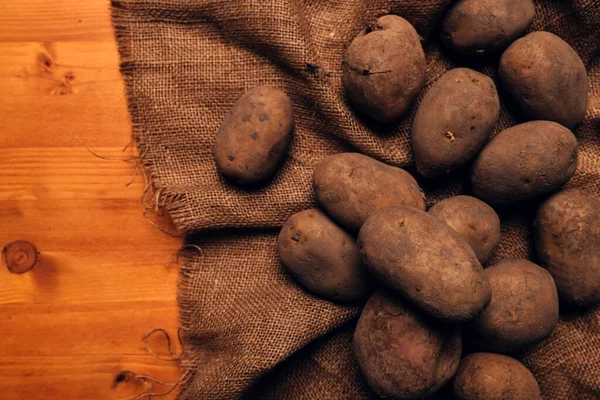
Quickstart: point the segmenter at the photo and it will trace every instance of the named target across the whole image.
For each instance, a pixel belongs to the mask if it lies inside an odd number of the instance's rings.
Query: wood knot
[[[37,262],[39,253],[34,245],[30,242],[19,240],[9,244],[2,250],[2,258],[9,271],[16,274],[22,274],[33,268]]]

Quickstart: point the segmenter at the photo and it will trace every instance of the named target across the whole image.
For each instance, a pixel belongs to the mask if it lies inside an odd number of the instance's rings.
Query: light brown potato
[[[418,172],[425,177],[431,178],[455,171],[478,153],[487,141],[499,118],[500,104],[495,85],[489,77],[468,68],[456,68],[443,75],[430,89],[424,97],[419,107],[412,126],[411,140],[413,156]]]
[[[462,236],[474,251],[480,263],[484,264],[489,261],[500,240],[500,220],[496,212],[487,204],[471,196],[456,196],[441,201],[437,203],[428,210],[428,213],[432,215],[449,226]]]
[[[363,373],[369,386],[381,397],[393,399],[420,399],[433,393],[446,383],[454,374],[459,364],[462,348],[460,331],[457,324],[445,324],[420,313],[403,300],[384,289],[377,289],[364,308],[358,322],[354,336],[354,351],[357,362]]]
[[[287,153],[288,147],[291,140],[294,127],[294,120],[291,100],[281,90],[270,87],[257,87],[248,91],[234,106],[223,122],[217,134],[213,152],[218,171],[235,183],[245,185],[260,183],[271,177],[276,171]]]
[[[547,199],[539,208],[534,225],[536,249],[541,265],[547,269],[553,276],[557,286],[560,300],[567,304],[574,306],[593,306],[600,303],[600,200],[579,190],[570,189],[560,192]]]
[[[409,205],[425,211],[425,200],[416,180],[405,170],[387,165],[369,157],[356,153],[340,153],[327,158],[316,166],[313,176],[313,185],[316,198],[321,207],[336,221],[352,233],[356,233],[369,216],[380,208],[394,204]]]
[[[408,206],[390,206],[379,210],[369,217],[361,229],[358,238],[359,253],[367,269],[388,286],[420,308],[435,317],[443,320],[460,321],[471,319],[480,313],[490,300],[491,294],[490,287],[474,252],[461,236],[449,226],[423,211]]]
[[[460,0],[450,10],[444,21],[442,32],[442,41],[453,50],[461,54],[472,55],[481,55],[501,51],[516,39],[523,35],[532,22],[535,14],[534,6],[532,0]]]
[[[502,54],[499,69],[499,76],[503,86],[518,105],[525,116],[533,120],[543,120],[554,121],[572,129],[582,122],[586,114],[588,106],[588,84],[586,68],[577,53],[564,41],[553,33],[538,31],[530,34],[516,41]]]
[[[513,358],[499,354],[487,353],[473,353],[462,359],[453,382],[453,390],[456,400],[541,400],[538,383],[532,373],[522,364]]]
[[[476,350],[507,353],[520,350],[538,343],[550,335],[557,324],[559,313],[558,297],[556,288],[553,278],[547,271],[533,263],[523,259],[506,259],[484,270],[492,290],[492,298],[488,307],[478,316],[465,325],[465,335]]]
[[[373,26],[359,34],[350,45],[344,58],[342,79],[349,101],[361,112],[380,122],[390,122],[403,116],[409,109],[424,86],[426,67],[425,55],[418,34],[410,23],[401,17],[393,15],[387,15],[378,19]]]
[[[285,268],[299,284],[311,292],[323,297],[337,302],[360,303],[366,301],[372,291],[371,279],[361,263],[355,239],[343,230],[318,209],[311,209],[294,214],[286,221],[281,230],[278,239],[278,251]]]
[[[571,131],[556,123],[548,121],[534,121],[514,126],[501,132],[488,143],[474,161],[471,176],[472,189],[475,196],[490,204],[502,205],[533,199],[559,190],[576,172],[578,147],[577,140]]]

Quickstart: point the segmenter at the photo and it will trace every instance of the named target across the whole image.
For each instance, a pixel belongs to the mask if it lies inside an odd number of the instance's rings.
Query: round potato
[[[473,158],[481,149],[487,141],[499,117],[500,105],[495,85],[489,77],[468,68],[458,68],[450,71],[444,75],[434,84],[423,98],[413,122],[411,140],[413,155],[417,170],[424,177],[431,178],[454,171]]]
[[[287,152],[294,127],[294,119],[291,101],[285,93],[280,90],[270,87],[258,87],[248,91],[235,105],[222,124],[217,134],[213,152],[218,171],[235,183],[245,185],[259,183],[271,177],[276,171]]]
[[[534,6],[532,0],[460,0],[450,10],[444,21],[442,33],[442,41],[449,47],[460,54],[473,55],[479,55],[501,51],[516,39],[523,35],[532,22],[535,14]]]
[[[548,121],[534,121],[514,126],[501,132],[480,152],[473,165],[471,176],[472,189],[475,196],[489,203],[498,205],[533,199],[553,192],[561,188],[573,175],[577,167],[577,140],[571,131],[556,123]]]
[[[461,235],[471,247],[474,251],[480,263],[484,264],[488,262],[500,240],[500,220],[496,212],[487,204],[471,196],[456,196],[441,201],[437,203],[428,210],[428,213],[445,223]]]
[[[286,269],[299,284],[311,292],[328,299],[338,302],[360,303],[365,301],[372,292],[371,280],[361,263],[355,239],[343,230],[324,214],[315,208],[294,214],[286,221],[281,230],[278,239],[278,251],[281,259]]]
[[[579,190],[570,189],[557,193],[544,202],[539,208],[534,225],[536,249],[541,265],[547,269],[554,278],[561,301],[572,306],[592,306],[600,303],[600,200]]]
[[[478,350],[505,353],[517,351],[540,342],[551,334],[557,324],[559,313],[558,296],[556,286],[552,277],[547,271],[533,263],[523,259],[506,259],[488,268],[484,271],[492,290],[492,298],[488,307],[478,316],[467,324],[465,328],[465,333],[473,347]]]
[[[460,331],[457,324],[446,324],[419,313],[404,301],[384,289],[377,289],[365,306],[359,319],[354,336],[354,351],[357,362],[364,375],[369,386],[381,397],[393,399],[420,399],[433,393],[446,383],[454,374],[459,364],[462,348]]]
[[[405,170],[387,165],[369,157],[356,153],[340,153],[327,158],[316,166],[313,176],[313,185],[316,199],[332,218],[351,232],[356,233],[369,216],[377,210],[388,205],[396,204],[409,205],[425,211],[425,200],[416,180]]]
[[[577,126],[585,117],[588,105],[588,84],[586,68],[577,53],[565,42],[560,38],[552,33],[539,31],[532,33],[516,41],[502,54],[499,69],[500,80],[507,91],[518,105],[525,116],[534,120],[545,120],[557,122],[571,129]]]
[[[342,79],[349,101],[361,112],[380,122],[390,122],[399,118],[407,112],[424,86],[426,69],[426,61],[418,33],[408,21],[396,15],[387,15],[378,19],[374,25],[359,34],[350,45],[344,58]]]
[[[452,321],[468,320],[476,316],[490,301],[491,291],[480,264],[471,248],[459,234],[447,225],[425,212],[408,206],[389,206],[377,211],[365,222],[358,236],[358,245],[361,258],[368,269],[384,283],[436,318]]]
[[[499,354],[487,353],[473,353],[462,359],[453,382],[453,390],[456,400],[541,400],[538,383],[531,372],[522,364],[513,358]]]

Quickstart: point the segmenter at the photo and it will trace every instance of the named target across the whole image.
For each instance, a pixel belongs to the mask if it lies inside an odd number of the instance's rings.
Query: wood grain
[[[3,265],[0,272],[0,399],[130,399],[146,390],[143,382],[131,380],[111,385],[120,371],[129,370],[167,382],[176,382],[180,375],[177,364],[159,360],[150,355],[141,339],[146,332],[157,327],[165,328],[175,338],[178,325],[176,295],[177,267],[173,261],[181,241],[159,231],[144,218],[140,199],[146,185],[140,174],[132,180],[136,167],[134,148],[121,151],[130,141],[131,129],[107,0],[14,0],[0,4],[0,147],[0,248],[15,240],[28,240],[40,250],[40,258],[34,269],[22,275],[10,274]],[[155,334],[150,340],[151,347],[163,355],[167,355],[165,338]],[[155,217],[154,221],[174,232],[169,219]],[[170,387],[154,384],[155,392],[162,392]],[[90,150],[108,159],[96,158]]]

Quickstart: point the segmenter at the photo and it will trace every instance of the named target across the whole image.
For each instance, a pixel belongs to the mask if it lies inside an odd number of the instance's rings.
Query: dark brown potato
[[[492,139],[475,160],[472,171],[471,178],[473,193],[488,203],[500,205],[536,198],[553,192],[561,188],[573,175],[577,167],[577,140],[571,131],[556,123],[548,121],[534,121],[514,126],[505,130]]]
[[[462,359],[453,382],[454,397],[458,400],[537,400],[541,399],[538,383],[532,373],[520,362],[510,357],[498,354],[488,353],[473,353]]]
[[[367,220],[361,229],[358,238],[358,245],[361,258],[368,269],[384,283],[436,318],[452,321],[468,320],[478,315],[490,300],[491,294],[490,286],[484,276],[483,270],[472,249],[459,234],[447,225],[425,212],[411,207],[403,206],[390,206],[379,210]]]
[[[441,201],[437,203],[428,210],[428,213],[432,215],[449,226],[462,236],[474,251],[480,263],[484,264],[488,262],[500,240],[500,220],[496,212],[487,204],[471,196],[456,196]]]
[[[344,59],[342,81],[348,96],[348,100],[361,112],[380,122],[390,122],[399,118],[407,112],[424,86],[426,67],[425,55],[418,34],[410,23],[401,17],[393,15],[387,15],[378,19],[373,26],[359,34],[350,45]]]
[[[514,352],[533,345],[541,341],[550,335],[556,326],[559,314],[558,295],[553,278],[547,271],[533,263],[523,259],[507,259],[487,268],[484,272],[492,289],[492,298],[488,307],[477,317],[468,323],[465,327],[465,333],[476,350],[504,353]]]
[[[378,289],[368,301],[359,319],[354,336],[354,351],[357,362],[363,373],[369,386],[381,397],[393,399],[418,399],[432,394],[447,382],[454,374],[459,364],[462,348],[460,331],[457,324],[445,324],[421,314],[404,301],[383,289]]]
[[[588,105],[588,85],[587,74],[584,64],[578,55],[569,45],[556,35],[548,32],[534,32],[514,42],[501,56],[499,74],[502,84],[521,109],[525,116],[534,120],[547,120],[557,122],[571,129],[575,127],[584,119]]]
[[[535,14],[534,6],[532,0],[460,0],[452,8],[445,19],[442,32],[442,41],[456,52],[468,55],[477,55],[501,51],[516,39],[523,35],[532,22]]]
[[[294,127],[294,120],[291,100],[281,90],[270,87],[258,87],[248,91],[235,105],[222,124],[216,138],[213,152],[217,167],[222,174],[237,184],[252,184],[261,182],[271,177],[276,171],[286,153],[291,140]]]
[[[313,183],[315,195],[318,202],[327,212],[331,217],[351,232],[356,233],[369,216],[380,208],[394,204],[408,205],[422,210],[426,209],[424,197],[415,179],[407,172],[402,169],[387,165],[369,157],[356,153],[340,153],[327,158],[316,166],[313,176]]]
[[[338,226],[319,210],[311,209],[294,214],[286,221],[281,230],[278,239],[278,249],[280,257],[286,269],[301,286],[318,295],[337,302],[359,303],[366,301],[372,291],[371,279],[361,263],[355,239]]]
[[[495,85],[489,77],[468,68],[458,68],[450,71],[434,83],[421,102],[413,123],[411,139],[413,156],[419,173],[425,177],[430,178],[449,173],[457,169],[476,155],[487,141],[499,117],[500,105]]]
[[[534,225],[537,253],[541,263],[553,276],[557,286],[560,299],[567,304],[575,306],[592,306],[600,303],[600,200],[581,191],[572,189],[560,192],[551,197],[540,206]]]

